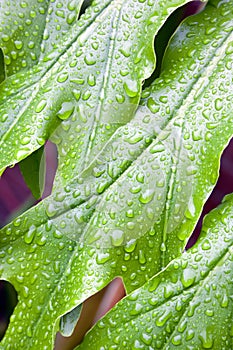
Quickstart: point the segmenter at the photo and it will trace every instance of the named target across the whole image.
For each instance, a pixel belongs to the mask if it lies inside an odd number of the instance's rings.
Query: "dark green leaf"
[[[45,181],[46,163],[44,151],[44,147],[41,147],[36,151],[26,158],[19,163],[20,169],[26,183],[30,189],[34,197],[37,199],[41,198],[42,194],[43,194]]]
[[[1,84],[3,80],[4,82],[5,76],[5,71],[4,58],[2,50],[0,48],[0,84]]]

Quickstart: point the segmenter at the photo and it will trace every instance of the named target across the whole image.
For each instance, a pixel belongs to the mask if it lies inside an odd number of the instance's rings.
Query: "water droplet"
[[[133,81],[128,81],[124,83],[124,88],[126,92],[129,97],[133,97],[137,96],[139,90],[139,86],[137,81],[135,81],[131,80]]]
[[[93,65],[97,62],[96,61],[92,54],[89,54],[85,56],[84,59],[85,63],[88,65]]]
[[[43,112],[43,110],[47,104],[47,101],[45,100],[41,100],[36,107],[35,111],[37,112],[35,113],[40,113],[42,110]]]
[[[23,42],[18,40],[17,39],[14,43],[16,48],[19,50],[23,47]]]
[[[67,8],[68,6],[68,10],[73,11],[76,9],[76,1],[75,0],[71,0],[68,4]]]
[[[26,157],[28,155],[30,151],[30,149],[26,148],[27,149],[22,149],[17,151],[16,154],[16,159],[19,161]]]
[[[184,287],[187,288],[189,287],[194,283],[196,274],[194,270],[186,268],[183,272],[183,274],[181,278],[181,281]]]
[[[146,333],[142,333],[141,335],[141,339],[145,345],[149,346],[150,344],[151,346],[152,340],[152,335]]]
[[[215,108],[218,112],[219,111],[223,108],[223,103],[222,99],[218,98],[215,100]]]
[[[146,259],[144,251],[140,250],[139,251],[139,260],[140,264],[145,264],[146,263]]]
[[[22,145],[26,145],[30,142],[30,138],[28,136],[24,136],[26,137],[23,137],[20,141]]]
[[[77,17],[75,13],[70,13],[66,19],[67,24],[71,25],[75,20]]]
[[[136,176],[137,181],[141,183],[144,183],[144,173],[138,173]]]
[[[88,77],[88,80],[87,81],[90,86],[95,86],[96,84],[96,80],[94,75],[92,74],[91,73]]]
[[[146,204],[152,201],[152,200],[154,196],[154,192],[155,194],[154,190],[150,189],[148,189],[140,195],[139,200],[141,203]]]
[[[61,83],[65,82],[68,78],[68,73],[66,72],[61,73],[57,78],[57,80],[60,84]]]
[[[32,338],[33,333],[32,332],[32,327],[30,326],[28,326],[26,330],[26,333],[29,338]]]
[[[56,213],[57,212],[55,207],[54,204],[55,203],[50,202],[52,203],[49,203],[46,207],[46,212],[49,217],[53,217]]]
[[[120,94],[116,94],[116,99],[118,103],[124,103],[125,99],[124,95]]]
[[[30,244],[31,244],[35,236],[36,230],[36,228],[33,224],[29,229],[27,233],[25,234],[24,239],[25,243]]]
[[[81,95],[81,91],[76,89],[73,89],[72,92],[77,102],[78,101],[79,101]]]
[[[228,297],[225,293],[222,298],[221,305],[221,307],[226,308],[227,308],[229,303]]]
[[[44,246],[46,243],[47,239],[45,235],[41,235],[37,238],[36,243],[40,246]]]
[[[203,250],[209,250],[211,247],[210,243],[208,242],[210,241],[205,240],[202,244],[201,246]]]
[[[117,229],[113,231],[111,235],[111,239],[113,246],[117,246],[117,247],[122,245],[124,241],[124,232],[121,230]]]
[[[131,253],[135,250],[136,246],[136,241],[134,240],[130,240],[129,243],[128,241],[124,247],[124,249],[127,253]]]
[[[213,348],[213,334],[209,331],[207,330],[209,329],[205,329],[200,333],[199,337],[202,343],[202,347],[205,349],[209,349]]]
[[[181,335],[175,335],[172,339],[172,344],[176,346],[181,345],[182,338]]]
[[[63,102],[61,108],[57,114],[57,115],[60,119],[65,120],[69,118],[72,114],[74,111],[74,106],[72,102]]]
[[[57,274],[60,273],[60,261],[55,261],[53,265],[54,272]]]
[[[195,334],[194,330],[190,329],[189,329],[186,334],[186,340],[188,341],[192,339],[194,339],[192,338],[196,335]]]
[[[163,242],[162,241],[160,248],[161,251],[164,252],[166,251],[166,244]]]
[[[82,98],[85,102],[86,101],[90,98],[91,94],[92,93],[88,90],[87,90],[82,94]]]
[[[97,263],[99,264],[103,264],[107,262],[110,258],[110,254],[108,253],[98,253],[97,257],[96,258]]]

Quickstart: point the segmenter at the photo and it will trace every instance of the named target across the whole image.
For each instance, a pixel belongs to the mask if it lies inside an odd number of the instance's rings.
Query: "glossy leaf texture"
[[[79,129],[85,139],[87,130],[82,123],[78,126],[73,114],[62,123],[63,137],[59,138],[58,130],[54,136],[59,144],[60,166],[53,195],[15,220],[1,231],[2,278],[9,280],[19,293],[19,301],[2,344],[4,350],[10,344],[18,344],[25,349],[51,348],[54,334],[58,330],[60,317],[80,304],[91,295],[102,288],[117,276],[122,276],[128,292],[144,284],[171,260],[181,253],[198,218],[203,204],[216,182],[221,153],[233,133],[232,116],[232,18],[233,7],[230,1],[211,2],[203,13],[190,19],[183,24],[171,42],[164,59],[161,76],[147,89],[143,91],[141,103],[134,117],[126,120],[119,114],[117,129],[112,136],[104,134],[102,148],[89,146],[93,140],[88,138],[82,144],[82,149],[89,148],[87,158],[89,162],[85,164],[85,156],[77,157],[76,148],[65,149],[70,136],[71,146]],[[77,116],[86,117],[79,109]],[[64,170],[67,165],[67,178]],[[105,127],[109,124],[103,119]]]
[[[53,49],[57,49],[60,41],[64,38],[65,34],[75,22],[78,18],[79,13],[83,0],[66,0],[61,3],[59,0],[52,1],[48,0],[39,1],[35,0],[25,1],[16,1],[18,0],[9,1],[1,0],[0,25],[0,46],[4,52],[7,77],[22,70],[26,70],[39,62],[47,54]]]
[[[170,263],[167,268],[149,281],[142,287],[138,289],[121,301],[87,334],[79,349],[149,349],[217,349],[228,350],[233,348],[233,325],[232,321],[233,311],[233,235],[233,195],[228,195],[219,207],[211,212],[205,219],[202,231],[197,243],[187,252]]]
[[[155,58],[153,44],[154,36],[173,10],[187,2],[187,0],[170,0],[165,4],[163,0],[143,2],[138,0],[116,1],[105,0],[93,2],[80,21],[75,20],[66,34],[62,36],[56,34],[56,25],[61,26],[66,32],[66,25],[70,12],[64,13],[64,17],[56,15],[63,9],[54,10],[60,2],[50,3],[44,23],[37,12],[31,25],[37,27],[39,22],[44,30],[38,29],[38,34],[41,38],[41,60],[30,70],[23,70],[3,82],[0,88],[1,103],[0,108],[0,113],[2,121],[0,137],[0,171],[4,171],[5,167],[15,164],[40,147],[49,137],[64,119],[71,118],[77,122],[74,126],[75,139],[72,143],[72,134],[67,141],[72,149],[72,156],[76,159],[75,166],[72,161],[67,170],[77,171],[88,164],[110,136],[120,124],[124,124],[132,118],[140,98],[142,82],[152,74],[155,64]],[[29,4],[32,8],[26,7],[24,20],[34,12],[36,1]],[[13,34],[9,39],[9,52],[18,43]],[[28,37],[25,33],[25,26],[22,31],[25,37],[27,47]],[[24,52],[22,38],[19,53]],[[4,46],[6,66],[7,64],[6,53],[8,46]],[[69,8],[70,2],[65,1],[64,8]],[[38,57],[38,49],[35,45],[35,56]],[[22,4],[18,2],[16,8]],[[22,64],[20,59],[17,64]],[[79,157],[80,163],[76,164]],[[64,152],[60,152],[61,158]],[[79,136],[80,127],[82,131]],[[66,162],[62,157],[61,161]],[[6,21],[5,16],[2,21]]]

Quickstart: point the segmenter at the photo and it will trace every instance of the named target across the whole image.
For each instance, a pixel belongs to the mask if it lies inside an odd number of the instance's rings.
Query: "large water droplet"
[[[42,110],[43,112],[43,110],[47,104],[47,101],[43,99],[43,100],[40,101],[36,107],[35,111],[38,113],[40,113]]]
[[[63,120],[68,119],[72,114],[74,110],[74,106],[72,102],[63,102],[61,108],[57,114],[58,117]]]
[[[155,193],[153,189],[148,189],[140,195],[139,200],[141,203],[146,204],[152,201],[153,197],[154,197],[154,193]]]
[[[124,243],[124,232],[121,230],[117,229],[113,231],[111,235],[111,241],[114,247],[115,246],[117,247],[120,246]]]
[[[205,329],[200,333],[199,337],[202,343],[202,347],[205,349],[209,349],[213,348],[213,334],[207,329]]]
[[[137,96],[139,89],[138,83],[139,82],[131,80],[133,81],[128,81],[124,83],[124,88],[126,92],[129,97],[133,97]]]
[[[35,236],[36,230],[36,228],[33,224],[29,229],[27,233],[25,234],[24,239],[25,243],[30,244],[31,244]]]

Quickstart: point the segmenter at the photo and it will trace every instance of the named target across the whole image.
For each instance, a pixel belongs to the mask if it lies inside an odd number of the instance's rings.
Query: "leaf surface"
[[[167,268],[117,304],[86,336],[78,349],[132,349],[231,349],[233,345],[233,325],[232,321],[233,311],[233,238],[232,234],[233,228],[233,194],[226,197],[221,206],[210,213],[205,219],[201,235],[197,243],[187,252],[170,263]]]
[[[98,2],[87,11],[82,21],[76,21],[70,29],[69,38],[64,51],[59,47],[43,57],[42,62],[35,66],[31,70],[17,74],[1,85],[2,103],[0,113],[3,117],[0,146],[1,150],[0,163],[0,172],[7,166],[14,164],[26,157],[42,145],[56,129],[62,120],[70,118],[73,122],[73,129],[75,136],[70,133],[68,141],[65,135],[59,132],[59,136],[63,139],[62,152],[60,152],[62,164],[67,160],[66,173],[78,171],[90,162],[106,141],[119,125],[124,124],[131,119],[137,107],[140,97],[142,82],[152,74],[155,63],[155,57],[153,47],[153,41],[156,33],[174,9],[186,3],[188,0],[170,0],[166,5],[161,1],[140,2],[135,0],[121,1],[112,1]],[[68,161],[63,155],[69,152],[69,159],[76,158],[74,162]],[[45,41],[42,52],[48,50]],[[67,39],[66,34],[61,40]],[[50,28],[50,22],[46,25]]]
[[[53,49],[55,49],[66,33],[77,19],[83,0],[66,0],[61,3],[59,0],[52,1],[48,0],[38,2],[37,0],[23,1],[15,0],[11,1],[1,0],[0,25],[0,46],[3,50],[5,59],[7,77],[22,70],[26,70],[35,65],[47,54]]]
[[[205,12],[187,21],[176,34],[164,59],[162,76],[143,94],[142,105],[131,122],[119,128],[89,166],[63,189],[56,190],[52,196],[16,220],[1,231],[2,277],[12,282],[19,294],[19,303],[2,344],[3,348],[9,343],[19,343],[30,348],[43,348],[52,344],[52,336],[58,328],[59,317],[84,301],[88,297],[103,287],[116,276],[122,276],[129,292],[144,283],[181,252],[200,214],[202,205],[215,184],[221,152],[232,134],[231,114],[232,110],[231,93],[232,73],[230,69],[232,60],[232,13],[227,2],[223,2],[219,8],[207,7]],[[216,31],[206,31],[207,24],[211,23],[211,19],[215,21]],[[21,334],[22,316],[24,321],[25,336]],[[25,310],[25,305],[32,305],[28,308],[33,321]],[[154,190],[154,184],[158,185],[155,196],[149,191]],[[106,234],[103,228],[107,217],[108,225]],[[167,64],[175,54],[172,65]],[[133,224],[135,229],[130,231]]]

